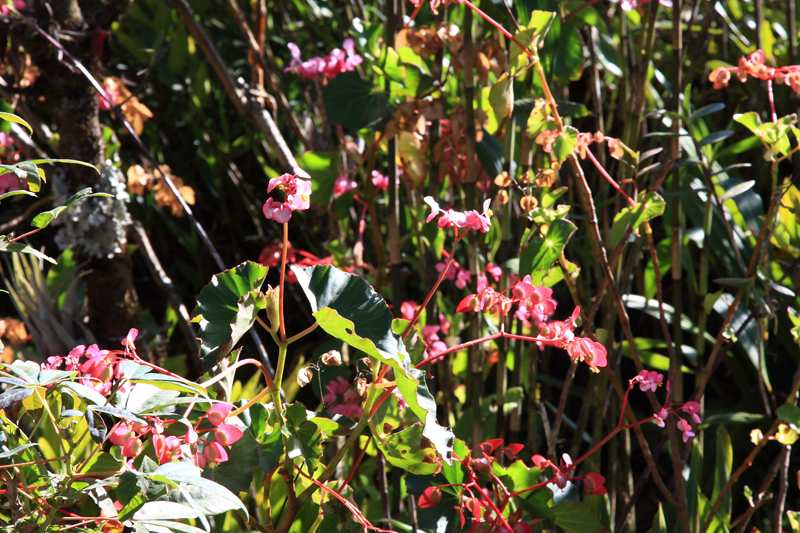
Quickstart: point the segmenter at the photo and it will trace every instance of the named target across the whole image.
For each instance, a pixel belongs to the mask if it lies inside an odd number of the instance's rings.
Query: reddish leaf
[[[524,445],[517,443],[507,445],[504,449],[503,452],[509,460],[512,460],[519,452],[523,450]]]
[[[487,454],[491,454],[500,446],[504,444],[504,439],[492,439],[487,441],[486,441],[480,445],[480,449]]]
[[[419,499],[419,508],[426,508],[433,507],[439,504],[442,498],[442,494],[440,488],[435,486],[427,487]]]

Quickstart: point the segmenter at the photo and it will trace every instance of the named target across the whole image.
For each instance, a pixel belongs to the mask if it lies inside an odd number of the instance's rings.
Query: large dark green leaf
[[[583,51],[583,43],[579,33],[572,25],[561,24],[560,33],[554,60],[553,68],[553,72],[560,82],[564,84],[577,80],[582,76],[584,62]]]
[[[258,450],[259,444],[253,437],[249,431],[244,431],[242,437],[232,445],[228,451],[228,461],[218,464],[213,468],[206,468],[202,474],[203,478],[216,482],[235,494],[248,490],[253,479],[253,469],[260,467]]]
[[[503,147],[498,140],[485,129],[483,131],[482,140],[476,144],[476,154],[482,166],[490,177],[494,177],[503,172],[505,162],[504,151]]]
[[[357,72],[346,72],[329,81],[322,91],[329,120],[331,124],[338,124],[348,129],[356,131],[366,128],[377,130],[383,129],[387,120],[392,116],[393,109],[385,92],[370,81],[363,79]]]
[[[460,524],[461,520],[458,509],[460,502],[456,489],[450,487],[442,488],[442,498],[437,506],[424,508],[418,507],[417,516],[420,528],[441,533],[459,533],[469,531],[472,527],[472,523],[468,517],[463,529]],[[405,478],[408,493],[414,496],[417,501],[427,487],[443,485],[449,483],[441,473],[434,476],[424,475],[407,474]],[[466,511],[465,516],[471,516]]]
[[[519,263],[519,276],[524,277],[530,274],[534,285],[540,285],[555,262],[559,257],[570,237],[576,228],[574,224],[567,220],[560,219],[554,221],[550,226],[546,237],[540,238],[534,238],[522,252]]]
[[[251,261],[247,261],[234,268],[213,276],[210,283],[197,296],[197,305],[193,313],[195,319],[199,318],[200,330],[198,337],[201,342],[201,357],[205,371],[209,370],[215,363],[228,354],[236,343],[252,326],[255,321],[258,311],[265,308],[265,299],[258,293],[267,274],[267,267]]]
[[[292,267],[308,299],[317,322],[326,332],[392,367],[398,388],[411,409],[425,424],[423,434],[434,446],[448,464],[451,460],[453,437],[452,431],[439,425],[436,421],[436,403],[425,383],[425,372],[414,368],[411,363],[411,358],[398,334],[392,331],[392,313],[385,302],[364,279],[327,265],[304,268]]]

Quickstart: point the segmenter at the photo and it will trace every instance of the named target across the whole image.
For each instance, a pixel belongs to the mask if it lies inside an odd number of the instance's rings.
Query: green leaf
[[[286,406],[284,431],[289,435],[289,441],[287,455],[289,459],[303,458],[309,472],[315,472],[322,452],[321,445],[322,435],[317,425],[308,421],[306,407],[300,403],[296,403]]]
[[[555,523],[562,528],[568,533],[607,533],[607,529],[597,518],[590,508],[579,502],[565,499],[551,509],[555,515]]]
[[[796,427],[800,428],[800,407],[790,404],[785,404],[778,408],[777,413],[778,418],[788,422]]]
[[[400,338],[392,329],[392,314],[385,302],[364,279],[327,265],[305,268],[291,267],[308,299],[317,322],[324,331],[392,367],[398,388],[411,410],[426,424],[422,435],[430,440],[448,464],[452,461],[451,455],[454,438],[451,429],[440,426],[436,420],[436,403],[425,383],[425,372],[414,368],[411,363],[411,358]]]
[[[583,72],[584,61],[583,52],[583,42],[578,32],[573,26],[562,24],[560,28],[560,33],[557,44],[553,66],[553,73],[560,83],[567,84],[571,81],[579,80]]]
[[[281,431],[276,429],[264,439],[262,434],[262,443],[257,450],[259,457],[259,466],[266,472],[272,472],[279,467],[283,458],[284,448]]]
[[[308,152],[297,158],[298,165],[309,173],[312,179],[312,193],[310,197],[312,204],[327,207],[331,200],[335,183],[339,173],[339,151],[332,151],[330,152]]]
[[[561,164],[571,155],[577,143],[578,130],[571,126],[565,126],[563,132],[555,139],[553,153]]]
[[[442,491],[442,498],[437,506],[417,509],[418,524],[421,529],[445,533],[460,533],[470,531],[473,524],[469,518],[470,514],[466,511],[467,521],[462,529],[458,509],[461,502],[459,496],[461,490],[451,487],[444,487]],[[437,486],[450,483],[441,473],[433,476],[425,475],[406,474],[405,481],[409,494],[413,495],[417,501],[424,491],[431,486]],[[461,466],[461,462],[455,462],[456,465]]]
[[[38,250],[20,242],[8,242],[9,237],[8,235],[0,236],[0,252],[6,252],[10,253],[14,252],[31,254],[40,259],[45,260],[53,264],[57,264],[56,260],[46,255]]]
[[[756,112],[749,112],[741,114],[735,114],[733,117],[735,121],[743,125],[749,129],[752,133],[757,134],[758,128],[762,124],[760,118]]]
[[[98,406],[106,405],[107,401],[106,398],[95,390],[80,383],[74,382],[63,382],[62,386],[71,390],[84,399]]]
[[[132,472],[124,472],[120,477],[120,481],[117,490],[117,497],[119,502],[123,505],[123,509],[118,512],[119,520],[124,521],[130,518],[149,501],[155,501],[166,493],[166,486],[164,483],[156,482],[144,476],[138,476]]]
[[[422,435],[423,425],[416,423],[410,427],[402,431],[390,434],[384,442],[379,439],[375,441],[378,446],[384,453],[387,460],[393,465],[403,469],[413,474],[430,475],[438,471],[441,465],[434,450]]]
[[[736,133],[732,130],[723,130],[717,131],[708,135],[698,142],[698,147],[702,147],[707,145],[714,144],[730,137]]]
[[[251,261],[247,261],[234,268],[213,276],[210,283],[197,295],[197,305],[193,313],[193,318],[200,317],[200,331],[198,337],[201,342],[201,355],[204,371],[207,371],[230,352],[233,347],[255,322],[258,311],[265,308],[266,304],[264,297],[258,293],[266,277],[267,267]]]
[[[100,170],[94,165],[86,162],[72,159],[33,159],[28,162],[32,163],[36,165],[54,163],[60,163],[75,164],[88,167],[93,169],[100,174]]]
[[[724,425],[720,425],[717,429],[716,436],[716,462],[714,474],[714,486],[713,490],[712,501],[717,501],[722,489],[729,480],[732,470],[733,455],[731,439]],[[731,512],[731,494],[729,490],[725,495],[717,513],[726,524],[730,524]]]
[[[247,509],[237,495],[218,483],[199,476],[202,470],[189,463],[183,462],[172,462],[160,466],[150,475],[152,479],[169,483],[183,484],[184,496],[190,495],[189,504],[193,498],[196,502],[205,501],[207,506],[217,509],[221,505],[226,508],[222,511],[215,510],[211,512],[205,505],[198,505],[202,510],[206,512],[206,516],[232,509],[240,509],[248,516]],[[187,494],[186,488],[191,489]]]
[[[499,141],[484,128],[482,140],[476,144],[476,154],[482,166],[490,177],[494,177],[503,172],[505,163],[504,150]]]
[[[690,117],[690,121],[693,121],[699,118],[722,110],[726,107],[724,103],[718,102],[704,106],[692,113]]]
[[[733,198],[747,191],[752,188],[755,184],[755,180],[750,180],[738,184],[732,187],[725,192],[719,199],[721,203]]]
[[[713,282],[723,286],[738,288],[750,286],[753,283],[755,278],[736,278],[730,277],[728,278],[717,278],[713,280]]]
[[[498,120],[511,116],[513,111],[514,96],[513,85],[514,78],[509,77],[507,73],[503,73],[492,87],[489,93],[489,101],[493,109]]]
[[[635,206],[630,206],[623,209],[614,217],[614,221],[612,226],[611,239],[612,248],[616,247],[630,226],[635,234],[641,224],[663,214],[665,209],[665,201],[656,192],[649,192],[639,199]]]
[[[228,461],[218,464],[213,468],[207,468],[202,472],[202,477],[215,482],[235,494],[248,491],[253,479],[253,470],[259,467],[259,457],[258,450],[259,444],[253,437],[249,431],[244,431],[242,437],[232,445],[228,451]]]
[[[534,467],[530,468],[526,466],[522,460],[518,460],[506,468],[499,467],[498,463],[494,463],[493,470],[509,491],[514,492],[539,484],[539,478],[542,473],[541,469]],[[534,491],[530,491],[522,494],[520,500],[520,506],[535,518],[554,518],[554,515],[548,506],[548,502],[552,499],[552,492],[548,489],[543,487]]]
[[[1,195],[0,196],[0,201],[9,197],[19,195],[26,195],[34,197],[38,196],[37,195],[29,191],[25,190],[13,190],[15,191],[10,191]]]
[[[522,251],[519,263],[519,277],[531,276],[533,285],[540,285],[554,263],[558,259],[572,234],[576,230],[576,226],[568,220],[556,220],[549,227],[546,237],[532,239],[529,245]]]
[[[623,74],[621,67],[622,61],[620,56],[613,44],[611,38],[599,32],[596,32],[592,34],[595,36],[595,47],[598,61],[605,71],[614,76],[622,78]]]
[[[122,466],[122,461],[117,460],[110,454],[106,452],[100,452],[100,453],[93,455],[80,471],[82,473],[113,472],[118,471]]]
[[[23,126],[29,130],[32,137],[33,133],[33,129],[27,122],[21,118],[13,114],[5,112],[0,112],[0,118],[1,118],[7,121],[19,124]]]
[[[92,193],[92,188],[85,188],[75,194],[68,199],[65,205],[57,207],[51,210],[39,214],[34,217],[31,223],[32,226],[38,228],[43,228],[47,226],[61,214],[65,210],[82,200],[89,197],[112,197],[112,195],[105,193]]]
[[[357,72],[345,72],[328,81],[322,91],[329,122],[333,124],[338,124],[350,130],[356,131],[367,128],[377,131],[382,130],[394,111],[385,92],[370,81],[362,78]]]
[[[668,533],[665,516],[663,510],[661,502],[659,504],[658,511],[654,517],[652,527],[649,533]]]

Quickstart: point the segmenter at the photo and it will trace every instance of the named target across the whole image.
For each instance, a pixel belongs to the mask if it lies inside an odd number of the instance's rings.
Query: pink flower
[[[389,178],[378,171],[373,169],[372,174],[372,182],[377,191],[387,191],[389,186]]]
[[[268,193],[277,187],[282,189],[285,194],[285,202],[276,202],[271,198],[265,203],[262,210],[265,217],[280,223],[285,223],[289,221],[294,210],[307,210],[310,206],[311,182],[289,174],[285,174],[279,177],[271,179],[269,183],[267,191]]]
[[[489,262],[486,266],[484,270],[487,274],[491,275],[495,282],[499,282],[502,275],[502,268],[496,265],[495,266],[493,262]]]
[[[291,56],[290,64],[283,72],[291,72],[308,79],[312,79],[322,75],[330,79],[335,78],[339,73],[352,71],[363,62],[363,58],[355,52],[355,41],[351,38],[346,38],[342,46],[344,50],[336,48],[323,58],[315,57],[303,61],[299,47],[294,43],[287,43]]]
[[[695,433],[691,431],[691,426],[686,420],[680,419],[677,424],[678,429],[683,432],[683,442],[685,443],[692,437],[696,437]]]
[[[326,387],[327,391],[323,396],[323,401],[331,412],[355,419],[359,418],[363,412],[363,397],[356,392],[350,390],[352,384],[339,375],[335,380],[331,381]]]
[[[430,223],[437,215],[441,215],[438,222],[439,228],[449,228],[453,227],[465,229],[476,229],[486,234],[491,224],[492,211],[488,208],[492,200],[488,199],[483,203],[483,214],[473,210],[464,213],[454,211],[449,209],[445,211],[434,200],[432,196],[428,196],[423,199],[432,209],[431,214],[427,217],[426,222]]]
[[[688,401],[682,408],[683,411],[691,415],[693,420],[696,424],[700,424],[702,422],[701,418],[698,413],[700,412],[701,408],[700,404],[694,401]]]
[[[607,351],[603,345],[590,339],[581,337],[575,338],[566,345],[567,353],[574,359],[579,359],[589,364],[593,372],[599,372],[596,367],[605,367],[607,364]]]
[[[114,445],[124,446],[130,438],[134,435],[131,421],[130,422],[119,423],[110,433],[108,438]]]
[[[659,427],[665,427],[665,420],[669,415],[669,411],[666,409],[661,409],[658,414],[654,414],[654,420]]]
[[[417,310],[417,306],[416,302],[410,301],[406,301],[401,304],[401,317],[407,320],[412,320]]]
[[[142,442],[137,438],[129,438],[125,443],[122,450],[122,457],[134,457],[138,456],[141,452],[143,447]]]
[[[346,174],[339,174],[339,175],[334,184],[333,193],[334,197],[338,197],[347,192],[356,188],[358,184],[354,181],[350,180]]]
[[[640,390],[644,392],[651,391],[656,391],[658,387],[663,383],[664,376],[654,371],[643,370],[641,373],[631,380],[631,383],[639,383]]]

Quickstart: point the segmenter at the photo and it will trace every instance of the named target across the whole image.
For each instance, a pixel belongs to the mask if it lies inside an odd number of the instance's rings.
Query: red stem
[[[588,149],[585,151],[587,155],[597,168],[601,174],[618,192],[624,196],[631,206],[635,206],[636,204],[620,187],[617,183],[608,173],[597,160],[593,154],[592,154],[591,150]]]
[[[337,492],[337,494],[341,494],[341,493],[350,481],[356,470],[363,458],[372,438],[372,435],[370,435],[366,444],[362,449],[360,454],[354,463],[347,477],[342,485]]]
[[[537,60],[534,56],[528,49],[528,47],[522,45],[504,28],[492,18],[475,6],[468,0],[458,0],[459,2],[464,4],[474,11],[490,24],[496,28],[520,48],[528,57],[532,62],[536,62]]]
[[[405,340],[411,330],[430,300],[448,271],[453,261],[453,257],[457,246],[461,238],[458,235],[458,229],[455,229],[456,237],[454,244],[445,267],[434,285],[427,295],[425,300],[421,306],[419,306],[413,318],[402,335],[402,339]]]

